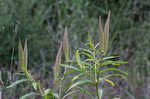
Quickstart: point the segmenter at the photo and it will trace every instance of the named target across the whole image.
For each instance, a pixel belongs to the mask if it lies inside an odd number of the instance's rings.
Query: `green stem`
[[[100,98],[98,90],[99,89],[98,86],[98,82],[96,82],[96,91],[97,99],[101,99]]]
[[[102,62],[100,62],[99,65],[97,73],[97,78],[96,87],[96,91],[97,99],[101,99],[101,96],[99,94],[99,86],[98,88],[100,74],[100,70],[102,66]],[[100,57],[102,60],[104,56],[104,53],[103,51]],[[95,64],[97,64],[96,61]]]
[[[63,76],[60,81],[60,85],[59,94],[59,98],[57,99],[61,99],[62,90],[62,86],[66,73],[67,69],[66,67],[63,75]]]
[[[60,83],[59,95],[58,99],[61,99],[62,87],[62,80]]]
[[[94,62],[95,66],[94,64],[95,69],[94,67],[95,71],[95,80],[96,92],[97,99],[101,99],[100,98],[98,90],[99,88],[98,87],[98,82],[99,84],[98,78],[100,76],[96,75],[98,74],[97,65],[96,57],[95,50],[94,48],[93,56],[95,60],[95,64]]]

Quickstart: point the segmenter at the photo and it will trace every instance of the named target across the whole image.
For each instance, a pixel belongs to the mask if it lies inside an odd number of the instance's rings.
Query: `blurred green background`
[[[33,74],[36,78],[42,80],[44,86],[49,87],[52,73],[52,67],[54,64],[55,59],[58,48],[62,39],[63,34],[65,26],[67,26],[69,35],[69,41],[71,49],[74,49],[83,45],[81,44],[87,41],[87,33],[90,32],[93,37],[96,37],[98,30],[98,20],[99,16],[103,16],[102,17],[103,24],[107,17],[108,11],[111,10],[110,35],[110,42],[109,40],[110,47],[108,55],[118,55],[125,58],[130,63],[122,68],[130,73],[127,81],[117,81],[117,86],[113,88],[106,88],[104,95],[104,99],[110,99],[107,97],[112,97],[118,95],[123,99],[150,99],[150,34],[150,0],[1,0],[0,3],[0,69],[3,82],[6,86],[15,80],[12,76],[14,72],[18,71],[18,53],[18,41],[20,38],[23,42],[26,38],[28,40],[29,56],[29,69]],[[17,99],[26,92],[30,90],[30,88],[24,89],[20,86],[10,90],[3,90],[3,99]],[[112,93],[112,89],[114,93]]]

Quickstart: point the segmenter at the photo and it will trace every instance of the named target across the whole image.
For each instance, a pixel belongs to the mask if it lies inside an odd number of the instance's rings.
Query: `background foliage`
[[[51,74],[52,69],[50,68],[53,66],[57,50],[61,41],[65,26],[67,26],[69,30],[69,37],[71,48],[75,48],[79,46],[82,46],[82,42],[86,42],[87,34],[89,31],[92,35],[96,35],[98,30],[98,17],[101,16],[106,18],[109,10],[111,10],[110,35],[110,46],[109,55],[118,55],[126,58],[129,62],[125,69],[129,71],[129,76],[127,81],[124,81],[126,86],[124,86],[124,83],[118,83],[116,87],[117,88],[107,89],[107,92],[112,90],[116,90],[115,95],[119,95],[123,97],[127,96],[133,99],[144,99],[148,98],[150,93],[148,89],[150,85],[150,75],[149,71],[150,67],[150,49],[149,45],[150,39],[150,19],[149,21],[150,13],[150,0],[31,0],[2,0],[0,3],[0,68],[2,72],[2,79],[6,84],[10,83],[7,81],[8,76],[13,82],[14,78],[9,77],[9,73],[13,72],[17,70],[18,59],[17,50],[18,42],[19,38],[23,39],[28,39],[29,55],[29,66],[32,73],[34,74],[34,72],[41,74],[42,75],[34,75],[39,79],[45,79],[43,82],[43,86],[48,86],[48,82]],[[11,96],[15,97],[13,99],[19,95],[21,95],[16,92],[15,94],[10,91],[5,91],[10,94],[3,96],[7,99]],[[114,94],[113,92],[110,96]],[[106,20],[102,20],[103,22]],[[19,88],[21,89],[21,85]],[[20,90],[17,91],[20,92]]]

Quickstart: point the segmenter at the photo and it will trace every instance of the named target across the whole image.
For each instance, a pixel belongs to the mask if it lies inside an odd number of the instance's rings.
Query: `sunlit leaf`
[[[34,80],[31,74],[27,71],[25,71],[26,76],[28,79],[28,80],[32,82]]]
[[[48,89],[44,90],[43,96],[48,95],[46,94],[50,94],[51,90],[52,89]]]
[[[95,46],[95,49],[97,49],[100,44],[101,43],[97,43]]]
[[[40,82],[35,82],[35,80],[32,84],[33,87],[36,91],[40,86]]]
[[[111,56],[107,57],[104,57],[103,60],[106,60],[119,58],[119,56]]]
[[[115,85],[114,82],[108,79],[104,79],[105,81],[113,86]]]
[[[105,66],[103,65],[108,65],[113,64],[113,61],[105,61],[107,62],[103,62],[102,65]]]

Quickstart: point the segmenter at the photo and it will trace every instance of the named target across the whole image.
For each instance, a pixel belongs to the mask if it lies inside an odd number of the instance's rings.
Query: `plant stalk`
[[[99,89],[98,86],[98,82],[96,82],[96,91],[97,99],[101,99],[100,98],[98,90]]]

